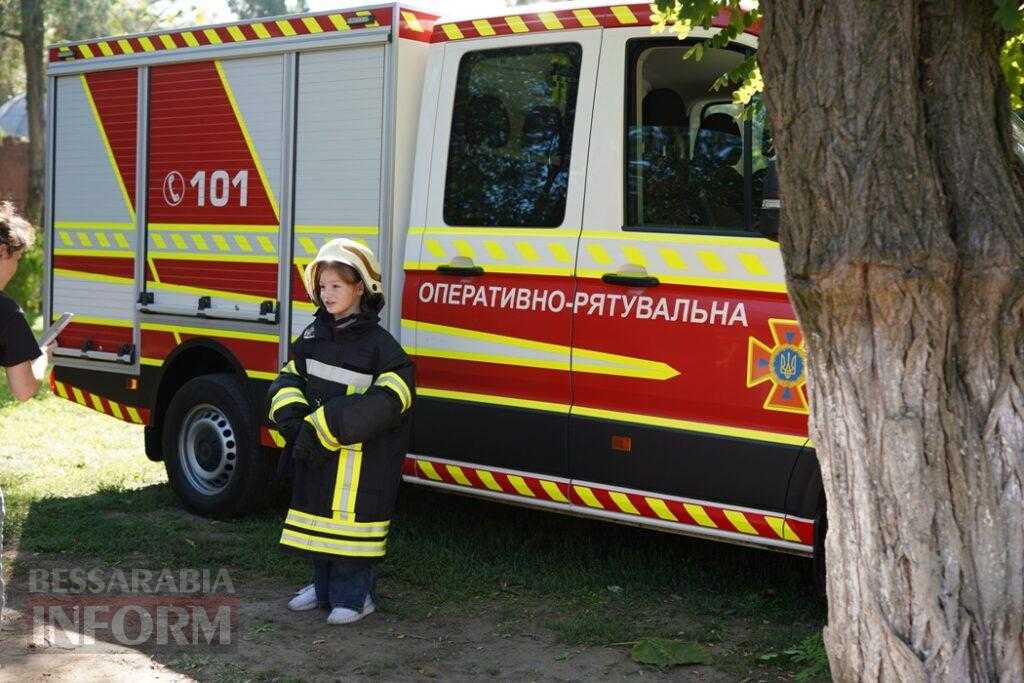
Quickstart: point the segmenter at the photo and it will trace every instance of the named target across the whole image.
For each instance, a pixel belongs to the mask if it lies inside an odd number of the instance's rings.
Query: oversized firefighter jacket
[[[411,411],[414,395],[414,366],[396,340],[378,324],[377,312],[363,312],[347,328],[335,329],[331,315],[320,307],[312,322],[292,345],[292,359],[282,369],[270,389],[270,417],[288,441],[283,457],[292,459],[294,466],[293,496],[280,541],[285,547],[324,557],[379,558],[385,554],[386,541],[411,431]]]

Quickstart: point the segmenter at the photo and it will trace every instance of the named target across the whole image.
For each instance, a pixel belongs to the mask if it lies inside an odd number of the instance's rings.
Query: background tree
[[[229,9],[241,20],[263,17],[276,16],[292,13],[308,12],[308,6],[306,0],[293,0],[289,2],[285,0],[227,0]]]
[[[141,32],[172,24],[182,16],[184,10],[166,2],[147,3],[143,0],[0,0],[0,88],[8,82],[5,77],[17,78],[23,74],[29,132],[30,173],[26,206],[19,208],[34,225],[42,225],[43,184],[44,180],[45,44],[64,40],[75,40],[105,35]],[[15,278],[8,286],[9,292],[31,313],[39,312],[40,302],[42,251],[40,240],[34,250],[27,254]]]
[[[838,680],[1024,680],[1024,278],[1024,192],[1013,146],[1008,88],[999,63],[1016,59],[1007,35],[1021,33],[1021,14],[1016,1],[902,0],[884,3],[849,0],[764,0],[760,3],[735,0],[658,1],[659,8],[676,19],[706,26],[719,10],[756,6],[745,22],[764,14],[758,58],[778,155],[783,205],[781,243],[789,293],[804,332],[809,355],[810,431],[822,468],[829,523],[827,539],[829,622],[824,634],[833,674]]]

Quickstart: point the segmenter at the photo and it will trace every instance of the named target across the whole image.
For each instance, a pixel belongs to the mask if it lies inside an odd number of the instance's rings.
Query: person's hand
[[[57,343],[58,342],[54,341],[44,347],[40,347],[40,351],[43,353],[46,358],[46,362],[47,366],[51,365],[53,361],[53,355],[54,351],[57,347]]]
[[[295,461],[300,462],[313,462],[319,459],[321,455],[321,449],[313,427],[309,424],[303,421],[292,449],[292,456]]]

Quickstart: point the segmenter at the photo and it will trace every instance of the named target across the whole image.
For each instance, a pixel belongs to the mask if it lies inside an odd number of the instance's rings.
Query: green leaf
[[[632,648],[631,657],[637,663],[656,666],[664,668],[683,665],[704,665],[712,663],[711,655],[706,650],[695,643],[659,638],[647,638],[638,641]]]

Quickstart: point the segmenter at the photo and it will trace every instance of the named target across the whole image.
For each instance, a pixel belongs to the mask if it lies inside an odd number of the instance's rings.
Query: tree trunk
[[[44,169],[44,112],[45,108],[44,35],[43,3],[39,0],[21,0],[20,10],[21,16],[21,33],[27,88],[26,102],[27,106],[29,130],[29,156],[30,162],[28,192],[28,197],[24,211],[28,220],[37,226],[41,224],[43,199]]]
[[[842,680],[1024,680],[1024,384],[1022,296],[1024,292],[1024,193],[1011,147],[1008,101],[997,58],[1002,37],[993,20],[994,4],[988,0],[894,0],[888,3],[847,0],[762,0],[765,17],[759,57],[779,155],[783,208],[781,243],[789,291],[804,332],[809,355],[812,436],[822,468],[829,524],[826,544],[829,620],[824,637],[835,679]]]

